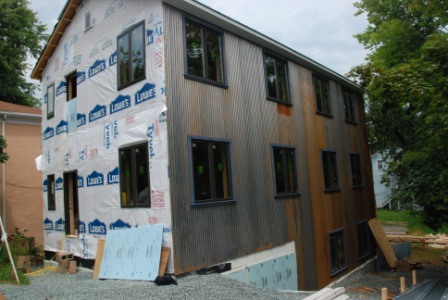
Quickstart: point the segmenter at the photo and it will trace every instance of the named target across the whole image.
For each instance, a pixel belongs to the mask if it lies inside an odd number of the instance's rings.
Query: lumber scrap
[[[105,241],[104,239],[99,239],[98,242],[96,255],[93,274],[93,279],[98,279],[101,265],[102,260],[104,251]]]
[[[374,218],[368,221],[369,227],[377,243],[385,258],[387,262],[389,267],[395,269],[398,261],[394,251],[382,226],[380,222]]]

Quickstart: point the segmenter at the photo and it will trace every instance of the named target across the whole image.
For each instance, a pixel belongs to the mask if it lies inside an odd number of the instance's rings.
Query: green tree
[[[443,151],[448,148],[448,36],[447,32],[448,16],[448,0],[362,0],[355,3],[358,15],[366,14],[369,24],[364,32],[355,36],[372,53],[367,56],[367,63],[353,68],[348,75],[356,79],[367,91],[368,95],[366,101],[369,138],[372,151],[380,151],[391,160],[386,175],[386,183],[394,182],[393,193],[395,199],[423,205],[426,224],[435,229],[448,225],[448,158]]]
[[[26,61],[30,56],[37,58],[41,51],[43,42],[46,38],[44,32],[47,28],[37,20],[36,13],[28,8],[28,4],[26,0],[1,0],[0,5],[0,100],[30,106],[38,106],[39,102],[33,95],[37,85],[26,81],[26,71],[29,67]]]
[[[9,157],[7,153],[6,154],[6,149],[7,145],[5,140],[3,136],[1,134],[0,137],[0,161],[1,163],[5,163],[8,159]]]

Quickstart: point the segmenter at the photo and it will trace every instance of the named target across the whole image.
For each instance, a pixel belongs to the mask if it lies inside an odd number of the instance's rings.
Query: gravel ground
[[[277,299],[287,300],[291,299],[303,299],[310,295],[310,292],[291,292],[257,288],[230,279],[218,274],[200,275],[189,275],[178,278],[178,285],[157,286],[154,282],[115,280],[92,280],[92,270],[80,269],[76,275],[63,275],[53,272],[44,272],[30,277],[30,284],[25,286],[0,284],[0,294],[4,295],[7,300],[24,300],[28,299],[37,300],[56,300],[74,299],[78,300],[109,299],[130,299],[134,300],[143,299]],[[400,277],[404,276],[408,287],[412,281],[412,276],[410,272],[386,271],[384,272],[357,272],[348,276],[331,287],[344,287],[350,299],[380,299],[381,288],[387,287],[390,294],[395,295],[399,294],[399,285]],[[421,269],[417,269],[417,281],[426,278],[438,278],[448,285],[448,268],[423,265]]]

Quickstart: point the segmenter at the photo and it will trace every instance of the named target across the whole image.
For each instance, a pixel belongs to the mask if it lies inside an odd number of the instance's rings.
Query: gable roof
[[[6,112],[9,113],[14,113],[32,115],[38,115],[40,118],[41,113],[41,109],[38,108],[21,105],[10,103],[8,102],[0,101],[0,114],[2,114]]]
[[[227,31],[243,38],[262,47],[278,54],[311,70],[358,91],[362,93],[362,88],[351,80],[309,58],[286,46],[234,20],[209,7],[194,0],[162,0],[162,2],[186,12],[218,26]],[[62,12],[52,34],[39,59],[31,75],[33,79],[42,80],[42,73],[47,64],[48,60],[55,50],[67,27],[75,15],[76,11],[82,0],[67,0]]]

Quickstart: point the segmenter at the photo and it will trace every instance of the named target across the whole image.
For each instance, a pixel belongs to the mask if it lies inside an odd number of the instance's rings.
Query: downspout
[[[6,163],[2,163],[2,210],[2,215],[3,224],[6,231],[6,223],[7,225],[6,216],[6,169]],[[4,115],[2,121],[2,135],[4,139],[6,139],[5,136],[6,127],[5,125],[5,121],[7,117],[7,115]]]

